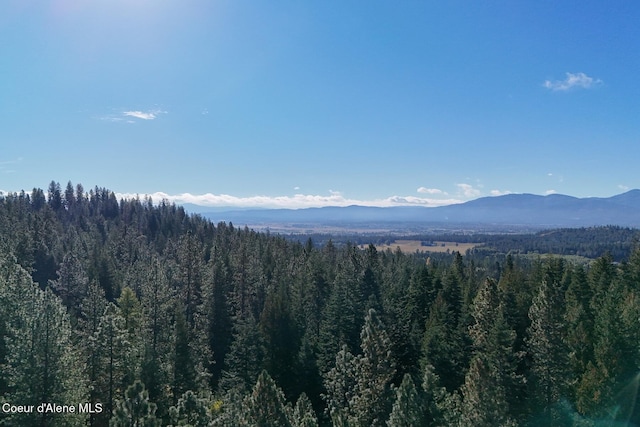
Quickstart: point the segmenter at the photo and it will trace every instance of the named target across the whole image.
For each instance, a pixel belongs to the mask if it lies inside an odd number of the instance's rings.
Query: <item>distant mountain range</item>
[[[358,206],[297,209],[277,209],[233,210],[201,213],[215,222],[223,221],[241,225],[295,224],[335,226],[349,227],[358,225],[387,224],[438,225],[449,228],[453,226],[484,225],[502,227],[526,227],[541,228],[564,227],[580,227],[604,225],[616,225],[626,227],[640,227],[640,190],[635,189],[609,198],[578,198],[566,195],[554,194],[544,196],[529,194],[511,194],[500,196],[479,198],[465,203],[438,207],[415,207],[411,206],[389,207],[370,207]]]

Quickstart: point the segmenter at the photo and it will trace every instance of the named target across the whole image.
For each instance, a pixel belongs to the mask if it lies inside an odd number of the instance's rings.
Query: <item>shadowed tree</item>
[[[286,403],[283,392],[278,388],[276,384],[266,371],[263,370],[259,376],[251,394],[246,398],[245,403],[248,422],[252,425],[263,427],[288,427],[292,426],[291,420],[292,416],[292,410]]]
[[[396,391],[396,399],[393,405],[390,417],[387,423],[387,427],[406,427],[421,426],[425,425],[423,415],[424,411],[420,397],[410,374],[406,373],[400,386]]]

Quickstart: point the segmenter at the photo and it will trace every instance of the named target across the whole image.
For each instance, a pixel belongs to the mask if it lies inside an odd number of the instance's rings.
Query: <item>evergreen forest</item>
[[[150,198],[119,200],[109,189],[51,182],[47,189],[0,195],[0,426],[231,426],[235,427],[388,426],[630,426],[640,424],[640,411],[636,408],[640,371],[640,248],[631,248],[621,260],[606,253],[585,264],[573,263],[560,256],[521,257],[517,254],[442,254],[436,257],[359,247],[356,243],[297,241],[224,223],[216,224],[166,201],[154,205]],[[42,404],[58,405],[58,409],[38,411]]]

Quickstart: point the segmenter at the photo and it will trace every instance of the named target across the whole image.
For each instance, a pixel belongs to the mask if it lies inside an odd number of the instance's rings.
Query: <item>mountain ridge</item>
[[[634,189],[624,193],[605,198],[599,197],[580,198],[561,194],[539,195],[526,193],[484,197],[457,204],[436,207],[414,206],[372,207],[357,205],[342,207],[333,206],[295,209],[280,209],[232,210],[201,213],[206,217],[215,221],[223,221],[250,225],[296,223],[327,224],[401,223],[424,224],[480,224],[546,227],[574,227],[608,225],[614,225],[640,228],[640,190]]]

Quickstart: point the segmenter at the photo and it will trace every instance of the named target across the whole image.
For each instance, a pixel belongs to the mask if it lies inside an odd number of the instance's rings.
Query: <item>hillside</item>
[[[487,226],[546,228],[557,227],[583,227],[613,225],[625,227],[640,227],[640,190],[632,190],[625,193],[607,198],[578,198],[556,194],[544,196],[528,194],[514,194],[476,199],[465,203],[439,207],[370,207],[358,206],[297,209],[265,209],[203,213],[203,215],[215,221],[230,221],[234,223],[255,225],[266,224],[337,225],[347,228],[360,225],[409,223],[415,225],[450,227],[474,225],[478,227]]]
[[[149,425],[256,426],[301,426],[373,425],[383,427],[411,418],[413,425],[478,425],[468,420],[491,416],[503,425],[535,425],[548,416],[583,421],[640,422],[634,413],[614,410],[635,405],[637,368],[640,364],[639,288],[640,253],[636,250],[618,264],[607,254],[586,265],[570,263],[559,257],[533,258],[513,255],[466,257],[457,252],[430,257],[346,244],[299,242],[186,214],[182,207],[140,199],[118,200],[113,192],[99,186],[87,191],[80,185],[62,188],[53,181],[48,190],[0,196],[0,400],[7,402],[2,421],[8,425],[95,426]],[[60,404],[60,412],[19,411],[17,405],[37,407],[43,402]],[[477,396],[486,392],[493,396],[478,407]],[[572,233],[561,232],[557,241],[570,243]]]

